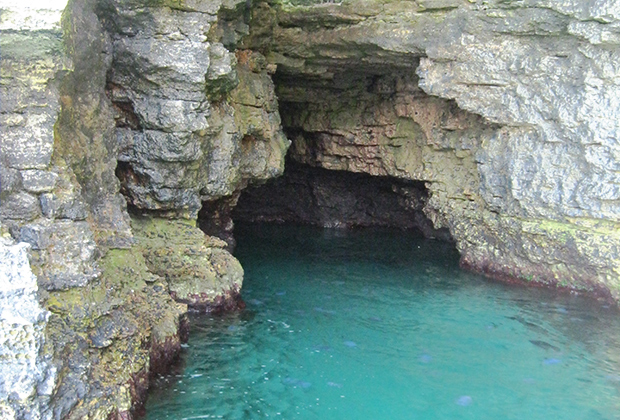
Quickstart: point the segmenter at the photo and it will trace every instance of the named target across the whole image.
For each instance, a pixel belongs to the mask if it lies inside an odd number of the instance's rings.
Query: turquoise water
[[[325,230],[316,228],[263,225],[237,226],[237,255],[245,269],[244,297],[248,308],[240,313],[223,316],[193,316],[191,335],[180,366],[172,374],[157,380],[147,402],[147,419],[257,419],[261,418],[341,420],[458,419],[589,420],[620,419],[620,316],[616,311],[587,299],[543,290],[504,286],[458,269],[458,254],[450,245],[412,237],[407,233],[382,230]]]

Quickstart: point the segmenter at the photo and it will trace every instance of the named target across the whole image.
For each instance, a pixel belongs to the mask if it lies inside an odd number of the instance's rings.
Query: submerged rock
[[[458,398],[456,398],[458,399],[454,402],[458,405],[465,407],[470,405],[474,402],[473,401],[472,397],[466,395]]]

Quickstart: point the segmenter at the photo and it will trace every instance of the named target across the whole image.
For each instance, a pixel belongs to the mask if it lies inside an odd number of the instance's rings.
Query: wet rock
[[[231,254],[220,247],[227,245],[223,241],[210,239],[198,228],[187,222],[161,219],[150,217],[135,217],[131,222],[138,242],[138,246],[142,251],[149,270],[167,279],[169,292],[174,299],[200,311],[212,311],[237,308],[240,303],[239,294],[243,279],[243,270],[240,264]]]
[[[142,254],[132,249],[110,250],[101,261],[102,275],[82,287],[50,292],[48,307],[53,314],[50,328],[57,333],[52,336],[60,370],[65,373],[54,395],[54,406],[59,417],[96,419],[107,418],[115,413],[135,413],[143,402],[148,383],[151,355],[159,351],[161,341],[170,344],[157,361],[157,366],[167,366],[177,356],[180,343],[184,314],[188,308],[173,301],[159,278],[148,271]]]

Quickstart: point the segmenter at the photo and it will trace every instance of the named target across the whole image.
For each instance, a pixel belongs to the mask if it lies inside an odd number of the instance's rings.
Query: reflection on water
[[[407,233],[381,230],[324,230],[312,228],[262,225],[238,227],[238,256],[247,272],[243,294],[248,305],[246,311],[221,317],[193,316],[191,335],[180,370],[157,381],[147,403],[147,419],[254,419],[272,417],[287,419],[477,419],[585,419],[620,419],[620,319],[618,313],[586,298],[555,294],[551,291],[504,286],[459,270],[457,252],[447,244],[410,237]]]

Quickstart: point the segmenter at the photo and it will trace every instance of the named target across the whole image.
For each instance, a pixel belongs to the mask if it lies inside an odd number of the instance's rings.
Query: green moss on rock
[[[146,264],[151,272],[159,275],[166,280],[168,289],[174,298],[196,309],[209,311],[236,302],[243,278],[243,270],[237,260],[229,253],[223,249],[225,243],[206,236],[190,222],[157,218],[148,216],[133,216],[132,223],[138,249],[143,253]]]

